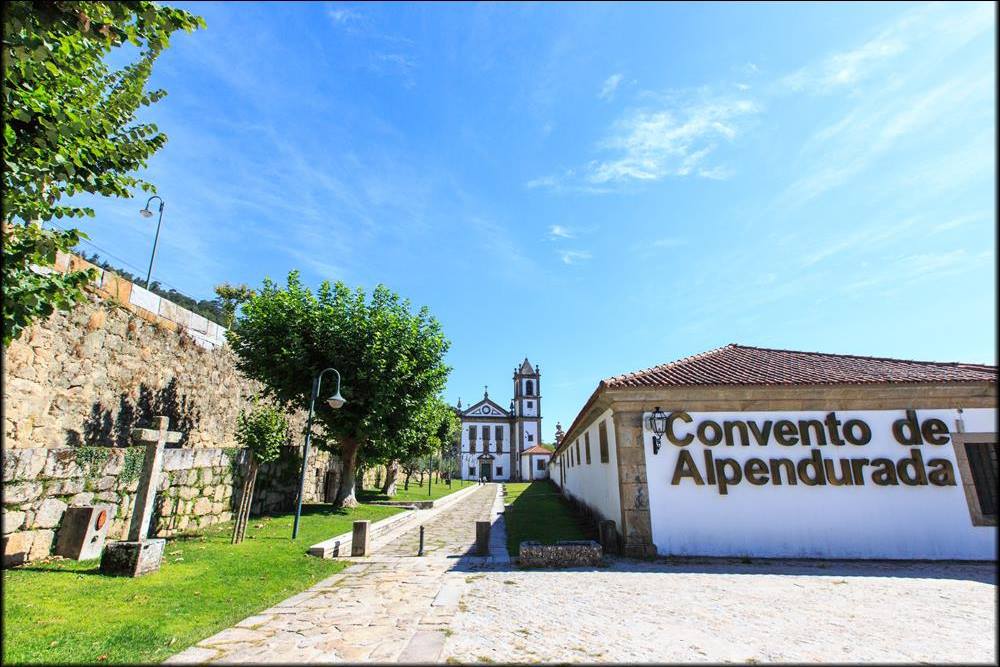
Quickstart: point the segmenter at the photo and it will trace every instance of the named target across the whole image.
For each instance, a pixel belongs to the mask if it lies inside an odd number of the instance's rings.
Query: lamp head
[[[149,210],[147,205],[147,207],[139,211],[140,215],[145,218],[149,218],[153,215],[152,211]]]
[[[337,392],[332,396],[327,399],[327,404],[333,409],[338,409],[342,407],[347,401],[342,397],[338,388]]]

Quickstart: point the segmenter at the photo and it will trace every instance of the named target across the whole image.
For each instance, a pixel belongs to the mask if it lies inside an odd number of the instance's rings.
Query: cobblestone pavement
[[[679,564],[617,560],[608,567],[589,570],[483,572],[471,578],[440,659],[452,662],[807,662],[911,662],[996,663],[996,573],[994,564],[815,562],[789,561],[750,563],[710,561]]]
[[[354,564],[311,588],[231,627],[168,659],[167,663],[364,662],[432,662],[439,659],[449,623],[457,611],[460,596],[470,572],[489,567],[494,560],[504,560],[506,549],[490,558],[467,556],[475,541],[475,521],[492,519],[502,507],[498,485],[490,484],[478,489],[425,522],[425,558],[416,558],[419,527],[410,528],[375,551],[371,558],[351,558]],[[492,539],[492,549],[503,544]]]
[[[456,556],[464,554],[475,541],[475,521],[489,519],[499,485],[487,485],[459,503],[461,507],[456,511],[447,511],[425,524],[425,535],[424,554],[431,557]],[[393,542],[378,549],[376,554],[380,556],[414,556],[418,553],[419,539],[419,526],[414,526]]]

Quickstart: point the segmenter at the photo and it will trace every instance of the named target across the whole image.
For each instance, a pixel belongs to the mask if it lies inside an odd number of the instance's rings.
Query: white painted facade
[[[570,451],[561,456],[559,460],[548,466],[552,479],[562,488],[564,493],[583,503],[603,518],[615,521],[616,525],[621,526],[621,506],[619,494],[618,460],[612,416],[612,410],[608,409],[591,422],[582,433],[569,444]],[[602,421],[605,425],[608,444],[608,462],[601,462],[600,427]],[[590,463],[587,462],[586,445],[588,436],[590,443]]]
[[[499,481],[511,480],[510,456],[511,442],[511,424],[492,421],[463,421],[460,447],[462,479],[478,479],[483,472],[482,467],[487,462],[492,468],[492,479]],[[474,429],[476,440],[470,442],[470,426]],[[483,454],[491,455],[493,460],[481,459]],[[487,437],[483,438],[484,433]]]
[[[549,470],[548,463],[551,458],[551,453],[544,454],[540,453],[533,453],[530,455],[526,454],[522,455],[520,463],[522,480],[541,480],[549,477]]]
[[[479,479],[481,475],[497,481],[537,479],[537,471],[529,470],[529,461],[519,454],[540,444],[541,416],[540,371],[526,359],[515,369],[513,377],[514,395],[506,409],[489,399],[488,391],[484,391],[483,399],[464,410],[458,406],[462,426],[460,442],[460,476],[464,479]],[[470,433],[475,433],[475,440],[470,440]],[[543,468],[541,476],[547,475]]]
[[[810,445],[779,445],[772,431],[765,446],[720,443],[709,447],[698,437],[697,426],[705,420],[727,421],[823,420],[831,411],[799,412],[734,412],[690,413],[691,423],[673,422],[678,437],[694,434],[693,442],[681,448],[664,436],[658,454],[653,454],[653,436],[645,413],[643,434],[652,536],[657,552],[662,555],[934,559],[996,560],[997,527],[973,525],[951,436],[957,429],[958,409],[915,410],[920,423],[933,418],[942,420],[949,430],[947,444],[901,445],[893,435],[893,423],[907,415],[903,410],[836,410],[837,420],[860,419],[871,427],[871,441],[864,445],[818,445],[816,436]],[[950,461],[956,482],[954,486],[916,485],[875,486],[866,472],[863,485],[750,484],[746,479],[729,487],[723,496],[717,487],[683,478],[672,484],[681,451],[689,451],[703,476],[707,470],[703,454],[709,449],[715,458],[735,459],[741,466],[749,459],[789,458],[795,461],[808,458],[817,448],[825,459],[855,458],[899,460],[910,456],[913,449],[920,450],[924,461],[943,459]],[[565,489],[594,507],[617,502],[617,477],[594,478],[594,467],[579,464],[563,470]],[[997,409],[976,408],[963,411],[964,432],[997,432]]]

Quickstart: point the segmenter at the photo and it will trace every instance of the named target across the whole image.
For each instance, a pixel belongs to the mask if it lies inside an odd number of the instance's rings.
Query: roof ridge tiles
[[[955,382],[996,382],[997,366],[956,362],[942,362],[768,348],[731,343],[721,347],[666,363],[604,379],[598,386],[608,388],[650,386],[707,385],[849,384]]]

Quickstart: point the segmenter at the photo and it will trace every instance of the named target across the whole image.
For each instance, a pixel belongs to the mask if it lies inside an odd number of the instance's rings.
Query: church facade
[[[489,398],[487,387],[482,400],[463,410],[460,399],[457,408],[462,425],[459,446],[459,460],[460,474],[463,479],[479,480],[482,476],[491,481],[516,481],[546,478],[551,451],[541,447],[540,370],[526,359],[513,371],[514,395],[506,409]]]

